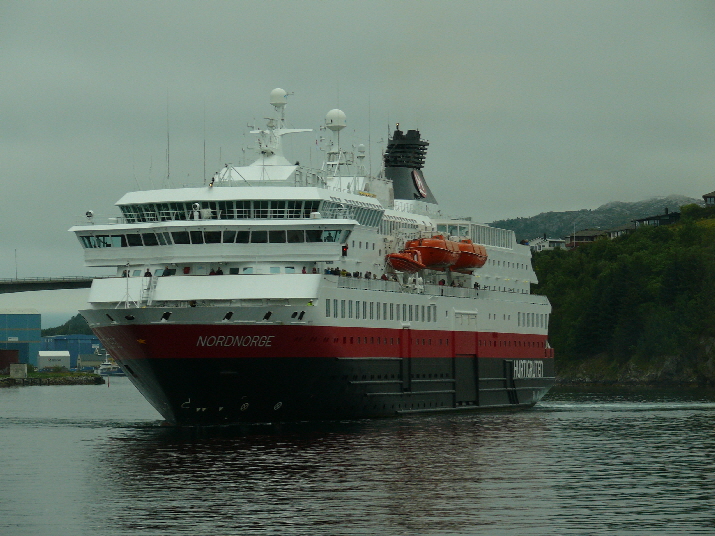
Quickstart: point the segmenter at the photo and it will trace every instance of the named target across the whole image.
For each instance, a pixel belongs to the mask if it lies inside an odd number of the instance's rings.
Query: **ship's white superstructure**
[[[206,186],[130,192],[116,202],[122,214],[104,219],[90,212],[85,223],[72,227],[83,246],[87,266],[115,266],[117,276],[94,280],[85,317],[140,390],[170,422],[204,423],[268,419],[273,410],[279,418],[314,418],[387,414],[404,411],[490,406],[532,405],[545,393],[553,378],[553,356],[546,339],[550,306],[544,297],[530,294],[530,285],[536,282],[528,246],[517,244],[513,232],[442,215],[421,173],[426,144],[416,131],[396,131],[385,157],[385,169],[375,178],[365,173],[365,147],[343,151],[338,138],[347,118],[339,109],[326,115],[326,127],[336,133],[337,142],[328,149],[326,163],[318,170],[290,163],[282,152],[282,136],[310,131],[285,128],[285,91],[276,88],[270,95],[276,113],[265,129],[252,131],[258,136],[259,158],[249,166],[225,165]],[[409,249],[419,240],[445,243],[447,248],[473,243],[483,251],[480,261],[464,269],[424,264],[435,248]],[[286,370],[271,370],[272,375],[295,374],[300,384],[292,393],[253,392],[245,375],[253,374],[256,382],[271,380],[255,372],[270,359],[285,364]],[[191,364],[184,374],[206,375],[222,385],[233,378],[232,389],[247,393],[235,399],[228,393],[212,396],[212,386],[194,386],[166,363]],[[331,412],[303,399],[305,380],[318,389],[319,377],[321,389],[340,399]],[[422,259],[413,270],[399,271],[404,256]],[[289,378],[282,377],[276,383],[289,386]]]

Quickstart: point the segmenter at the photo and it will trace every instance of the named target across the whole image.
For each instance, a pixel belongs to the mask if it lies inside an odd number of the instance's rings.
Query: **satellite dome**
[[[334,109],[327,112],[325,120],[327,128],[335,132],[339,131],[346,127],[346,115],[342,110]]]
[[[276,107],[284,107],[287,103],[287,92],[281,88],[277,88],[272,90],[270,94],[270,104]]]
[[[365,153],[366,149],[365,145],[363,144],[359,144],[357,147],[357,152],[360,153]]]

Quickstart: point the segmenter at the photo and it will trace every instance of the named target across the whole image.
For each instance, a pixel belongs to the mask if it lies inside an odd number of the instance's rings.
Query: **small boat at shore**
[[[95,369],[95,373],[104,376],[125,376],[123,369],[116,363],[112,362],[107,359],[102,363]]]

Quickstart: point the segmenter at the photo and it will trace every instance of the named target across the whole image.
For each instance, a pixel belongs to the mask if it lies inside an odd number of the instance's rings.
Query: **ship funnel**
[[[419,130],[408,130],[406,134],[401,131],[398,124],[384,154],[385,177],[393,182],[394,199],[419,200],[431,203],[437,203],[422,174],[428,142],[421,139]]]

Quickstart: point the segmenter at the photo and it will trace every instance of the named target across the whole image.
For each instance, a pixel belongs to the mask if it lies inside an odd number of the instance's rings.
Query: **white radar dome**
[[[341,130],[346,127],[346,117],[345,113],[341,110],[337,109],[333,109],[328,112],[325,119],[326,127],[332,131],[337,132]]]
[[[357,152],[360,153],[365,153],[366,149],[365,145],[361,144],[360,143],[357,147]]]
[[[270,94],[270,104],[276,107],[284,107],[287,103],[287,92],[281,88],[277,88],[272,90]]]

